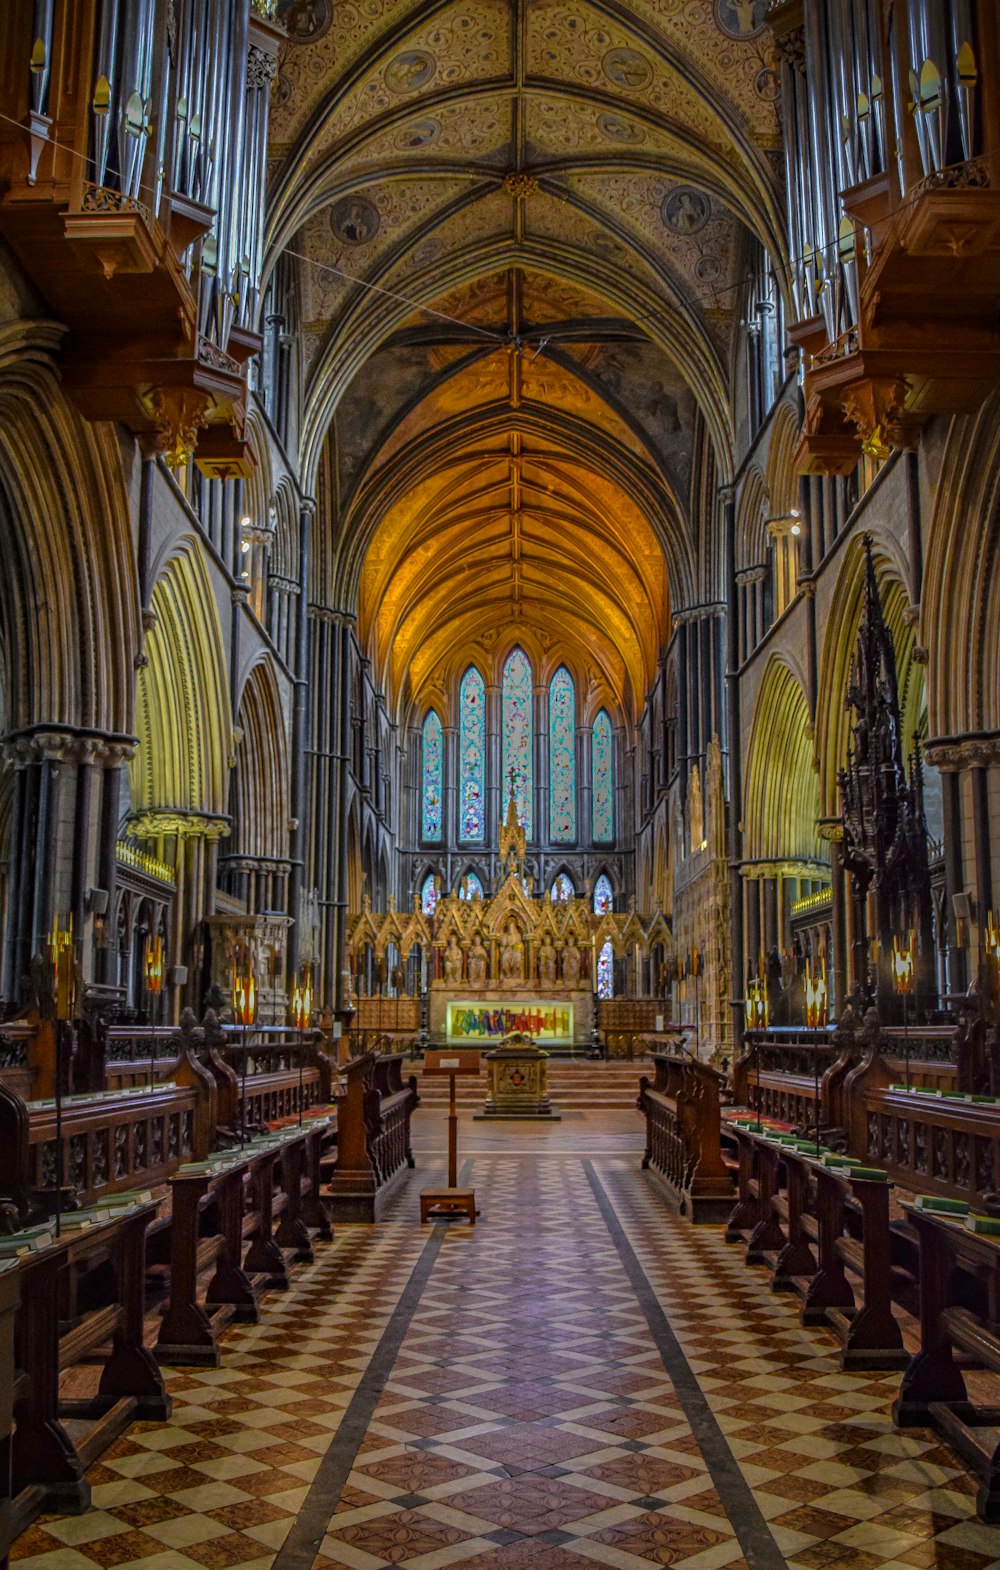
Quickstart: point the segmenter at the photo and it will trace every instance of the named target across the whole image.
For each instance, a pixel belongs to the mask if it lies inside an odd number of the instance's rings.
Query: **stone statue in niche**
[[[459,983],[462,978],[462,971],[463,957],[453,932],[449,938],[444,957],[444,978],[447,983]]]
[[[511,920],[506,929],[502,943],[500,969],[502,982],[522,982],[524,974],[523,947],[515,921]]]
[[[705,839],[704,826],[704,812],[702,790],[698,766],[694,765],[691,771],[688,796],[690,831],[690,852],[694,854],[701,850]]]
[[[488,976],[489,961],[487,952],[482,942],[481,935],[476,932],[468,959],[468,979],[471,985],[478,986],[485,984]]]
[[[550,937],[545,935],[538,954],[538,966],[539,982],[546,987],[554,986],[556,979],[556,965],[557,957],[555,948]]]
[[[582,953],[571,934],[563,952],[562,971],[563,985],[570,990],[579,987],[582,962]]]

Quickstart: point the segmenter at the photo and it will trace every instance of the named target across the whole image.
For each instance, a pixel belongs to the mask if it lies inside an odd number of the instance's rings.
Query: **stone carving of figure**
[[[485,984],[488,973],[488,954],[482,942],[481,936],[477,933],[474,938],[469,954],[468,963],[468,979],[471,984],[477,986]]]
[[[550,937],[546,935],[539,950],[538,959],[539,982],[546,987],[550,987],[554,985],[556,978],[556,952]]]
[[[446,983],[459,983],[462,978],[462,953],[457,943],[454,932],[449,939],[444,956],[444,975]]]
[[[573,989],[579,987],[582,959],[581,953],[572,935],[571,934],[563,953],[563,983],[566,988]]]
[[[501,953],[501,979],[505,981],[521,981],[523,977],[523,950],[517,926],[510,920],[504,935]]]

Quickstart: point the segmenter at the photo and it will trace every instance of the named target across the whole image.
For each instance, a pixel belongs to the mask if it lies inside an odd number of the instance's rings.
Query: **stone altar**
[[[547,1068],[548,1054],[533,1041],[531,1037],[520,1032],[514,1032],[503,1039],[498,1047],[485,1054],[488,1077],[488,1094],[483,1110],[475,1115],[475,1120],[512,1119],[559,1120],[560,1114],[552,1106],[547,1091]]]

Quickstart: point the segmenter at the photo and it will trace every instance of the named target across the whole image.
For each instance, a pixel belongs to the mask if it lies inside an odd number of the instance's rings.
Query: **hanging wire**
[[[410,307],[414,311],[430,315],[490,339],[500,345],[520,347],[520,342],[511,335],[503,335],[477,324],[463,321],[424,303],[412,300],[407,295],[349,273],[334,264],[319,261],[285,246],[280,255],[291,256],[318,270],[330,272],[362,288],[395,300]],[[790,276],[809,259],[817,255],[838,257],[838,237],[821,244],[810,245],[800,255],[781,259]],[[760,270],[751,270],[744,276],[729,283],[712,287],[712,299],[717,302],[722,295],[735,293],[754,284]],[[50,137],[46,145],[66,153],[93,168],[97,163],[91,156]],[[920,189],[915,189],[900,202],[896,212],[901,212],[914,205],[920,198]],[[0,111],[0,120],[24,131],[23,122]],[[652,320],[655,311],[637,313],[637,322]],[[155,198],[156,192],[153,186],[140,185],[138,189]],[[979,155],[984,159],[991,159],[998,149],[989,149]]]

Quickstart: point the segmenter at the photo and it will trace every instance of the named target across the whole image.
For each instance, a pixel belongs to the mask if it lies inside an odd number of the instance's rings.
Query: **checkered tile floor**
[[[929,1433],[895,1433],[888,1411],[899,1377],[842,1374],[830,1338],[799,1326],[795,1302],[771,1295],[761,1272],[747,1270],[716,1227],[694,1230],[672,1217],[638,1162],[641,1139],[633,1113],[588,1113],[551,1129],[461,1130],[483,1214],[477,1228],[449,1227],[342,1490],[322,1503],[327,1527],[313,1570],[439,1570],[576,1570],[581,1567],[735,1570],[749,1563],[660,1355],[583,1168],[590,1159],[777,1545],[773,1561],[808,1570],[1000,1570],[1000,1531],[976,1522],[973,1482]],[[138,1424],[91,1470],[95,1507],[84,1516],[42,1519],[14,1548],[20,1570],[191,1570],[282,1570],[282,1545],[313,1484],[316,1473],[432,1230],[415,1224],[418,1188],[441,1177],[434,1162],[420,1162],[383,1225],[342,1229],[284,1294],[265,1299],[260,1325],[230,1331],[222,1369],[167,1374],[176,1405],[169,1425]]]

